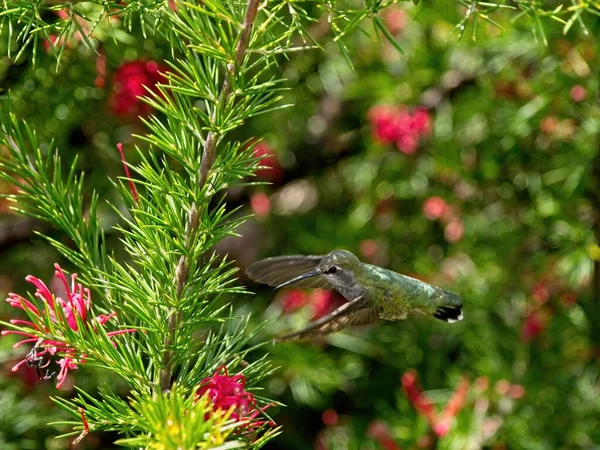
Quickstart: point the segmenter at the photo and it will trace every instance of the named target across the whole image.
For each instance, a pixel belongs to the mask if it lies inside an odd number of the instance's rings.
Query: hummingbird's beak
[[[320,275],[320,272],[313,270],[290,280],[274,288],[278,289],[289,286],[295,283],[308,278],[313,277]]]

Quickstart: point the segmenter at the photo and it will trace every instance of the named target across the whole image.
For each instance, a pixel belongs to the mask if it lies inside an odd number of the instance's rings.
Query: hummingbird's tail
[[[433,315],[437,318],[446,322],[452,323],[463,319],[462,303],[462,298],[458,295],[448,291],[440,291],[443,306],[438,307]]]

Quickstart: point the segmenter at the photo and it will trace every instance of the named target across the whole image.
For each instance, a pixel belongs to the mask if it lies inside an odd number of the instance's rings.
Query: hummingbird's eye
[[[332,267],[328,269],[323,273],[328,274],[332,274],[336,272],[337,271],[337,267],[336,266],[332,266]]]

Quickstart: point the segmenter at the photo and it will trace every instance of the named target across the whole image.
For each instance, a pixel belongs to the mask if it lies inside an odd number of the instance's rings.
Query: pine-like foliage
[[[12,306],[22,309],[28,319],[3,322],[12,331],[24,334],[31,352],[22,362],[36,367],[42,377],[51,377],[54,365],[61,367],[60,382],[81,364],[118,374],[128,386],[128,396],[121,396],[109,385],[100,387],[96,393],[80,389],[74,398],[53,398],[73,419],[59,424],[69,426],[79,442],[92,432],[108,431],[120,434],[117,444],[134,448],[173,449],[260,447],[279,432],[267,415],[270,401],[256,396],[255,385],[271,373],[268,354],[253,361],[249,342],[259,334],[261,325],[249,330],[247,319],[234,316],[222,297],[247,293],[237,285],[233,264],[213,250],[222,238],[233,235],[245,219],[226,203],[226,192],[245,184],[261,164],[253,151],[256,141],[238,137],[248,120],[283,107],[285,84],[281,66],[295,54],[320,47],[308,29],[321,18],[330,29],[343,57],[350,63],[353,58],[343,39],[370,20],[375,31],[402,52],[378,13],[394,1],[367,0],[363,2],[320,0],[314,2],[242,0],[167,1],[163,0],[108,1],[4,0],[1,16],[7,56],[17,62],[29,57],[34,65],[43,41],[60,66],[68,41],[80,40],[81,46],[100,53],[102,41],[127,42],[127,31],[136,30],[167,42],[170,55],[157,88],[148,92],[145,101],[156,113],[144,119],[145,130],[137,136],[140,147],[123,149],[135,163],[126,164],[126,176],[113,182],[121,202],[109,205],[119,220],[115,226],[107,227],[100,214],[106,203],[100,192],[89,192],[77,160],[65,161],[59,146],[38,137],[34,129],[11,112],[11,98],[4,99],[0,116],[1,176],[18,187],[18,192],[9,196],[17,211],[63,230],[69,242],[43,235],[72,265],[82,284],[64,285],[65,295],[45,289],[37,278],[29,279],[39,290],[28,298],[11,294]],[[537,1],[490,2],[462,1],[464,15],[454,29],[459,37],[469,26],[475,33],[480,20],[496,26],[495,14],[528,17],[540,41],[546,40],[542,19],[560,23],[566,33],[577,23],[586,32],[584,17],[598,15],[598,5],[584,1],[558,2],[549,7]],[[120,245],[112,248],[105,237],[108,232],[120,235]],[[235,405],[218,397],[224,392],[235,399]],[[325,363],[317,354],[313,360]],[[305,372],[313,372],[315,362]]]
[[[120,221],[113,229],[120,233],[125,256],[108,248],[99,213],[100,193],[85,191],[84,174],[78,172],[78,160],[64,162],[54,143],[39,142],[34,130],[10,112],[10,99],[4,102],[0,127],[0,143],[5,147],[1,176],[18,186],[18,193],[11,196],[17,211],[63,229],[71,243],[45,237],[76,269],[83,284],[66,287],[68,302],[39,286],[40,280],[30,279],[38,288],[36,298],[14,297],[12,305],[25,310],[30,321],[13,321],[4,324],[27,337],[32,350],[22,363],[35,366],[43,377],[52,375],[47,367],[56,362],[61,366],[59,381],[81,364],[106,369],[121,376],[131,388],[125,400],[106,387],[91,395],[83,391],[74,399],[54,399],[74,418],[72,435],[114,430],[124,436],[121,445],[152,448],[223,448],[225,441],[243,441],[257,449],[278,431],[269,420],[259,420],[265,405],[244,390],[246,379],[252,386],[270,373],[267,359],[246,364],[247,343],[258,330],[246,333],[246,321],[235,318],[219,299],[224,295],[245,293],[235,282],[235,268],[212,250],[220,239],[233,234],[244,218],[225,205],[226,190],[242,185],[260,164],[251,142],[234,140],[229,135],[251,118],[280,107],[282,81],[277,63],[291,52],[312,47],[305,29],[312,19],[300,5],[291,2],[229,1],[191,2],[139,1],[125,2],[6,2],[3,17],[8,28],[9,49],[14,41],[19,45],[18,60],[31,43],[34,58],[42,36],[59,59],[65,45],[53,45],[76,35],[93,49],[97,33],[113,34],[112,18],[123,18],[125,26],[136,27],[169,41],[172,58],[163,74],[165,81],[149,92],[146,101],[157,112],[144,120],[148,131],[138,137],[150,145],[137,151],[139,163],[125,166],[127,176],[115,184],[124,202],[112,206]],[[362,10],[345,12],[329,2],[313,6],[330,10],[339,39],[366,18],[374,18],[385,3],[372,0]],[[204,384],[221,366],[241,375],[214,375],[217,390],[226,383],[234,383],[239,407],[219,406],[215,394],[199,396]],[[60,19],[47,24],[44,19],[50,11],[60,12]]]

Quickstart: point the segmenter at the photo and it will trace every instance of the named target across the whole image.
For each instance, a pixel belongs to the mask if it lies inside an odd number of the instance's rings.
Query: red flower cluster
[[[309,292],[305,290],[296,288],[285,292],[281,299],[281,303],[285,314],[289,314],[294,312],[305,306],[310,305],[313,310],[312,320],[318,319],[330,313],[347,301],[335,291],[320,289],[316,289]]]
[[[444,199],[436,196],[433,196],[426,199],[423,205],[423,215],[429,220],[441,220],[445,225],[444,235],[447,241],[452,244],[461,240],[464,234],[464,225],[459,215],[454,208],[449,205]]]
[[[148,94],[146,88],[150,89],[154,92],[158,92],[156,85],[159,83],[165,83],[166,79],[163,74],[167,68],[158,64],[154,61],[145,61],[139,60],[125,63],[120,66],[114,75],[113,84],[113,95],[111,101],[111,106],[112,110],[116,115],[123,116],[148,116],[152,111],[151,106],[141,101],[139,97],[144,96]]]
[[[266,142],[260,141],[254,148],[253,152],[256,157],[260,158],[260,168],[255,171],[255,174],[258,179],[272,183],[277,183],[283,180],[284,172],[280,164],[277,156]]]
[[[43,308],[39,308],[29,301],[14,293],[10,293],[6,301],[12,306],[23,310],[38,317],[32,321],[14,319],[9,322],[19,330],[5,330],[0,334],[5,335],[13,334],[25,336],[25,339],[15,344],[14,349],[30,342],[36,344],[28,355],[11,369],[14,373],[25,363],[39,370],[46,369],[52,362],[52,358],[57,352],[65,356],[56,363],[60,366],[57,388],[62,386],[69,370],[75,370],[84,360],[86,355],[81,353],[63,340],[62,336],[56,335],[52,338],[40,338],[40,335],[52,335],[53,333],[45,324],[48,318],[54,323],[65,325],[75,332],[79,331],[79,326],[83,325],[95,330],[97,326],[101,326],[114,317],[115,313],[93,317],[89,317],[91,305],[91,294],[89,289],[76,282],[77,274],[72,274],[70,286],[63,271],[59,265],[54,264],[56,278],[63,284],[66,300],[52,293],[44,283],[39,279],[30,275],[26,277],[27,281],[35,285],[37,289],[34,295],[44,303]],[[106,333],[112,336],[135,331],[128,329]],[[38,375],[44,378],[49,376]]]
[[[417,380],[417,375],[415,371],[408,371],[402,377],[402,385],[409,400],[417,412],[426,418],[435,434],[440,437],[446,435],[450,430],[453,419],[464,406],[470,385],[468,381],[464,380],[459,384],[454,393],[444,408],[442,412],[438,415],[435,410],[432,403],[422,390]]]
[[[271,421],[267,420],[255,420],[269,405],[262,409],[257,406],[255,398],[251,393],[245,390],[245,377],[241,374],[229,375],[225,366],[220,366],[212,377],[207,377],[201,382],[197,391],[198,397],[207,396],[212,403],[215,411],[231,411],[230,418],[242,423],[241,428],[245,428],[249,433],[264,425],[272,426],[276,425]]]
[[[409,155],[415,153],[420,139],[429,133],[431,126],[431,119],[428,111],[423,108],[419,107],[410,112],[407,108],[384,105],[376,105],[370,109],[368,116],[373,132],[375,139],[384,144],[395,144],[402,153]]]

